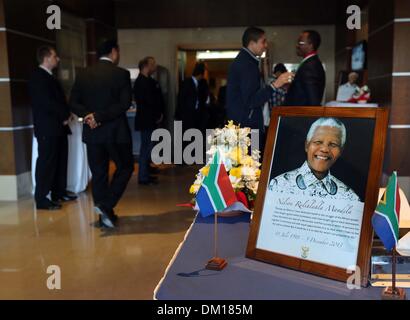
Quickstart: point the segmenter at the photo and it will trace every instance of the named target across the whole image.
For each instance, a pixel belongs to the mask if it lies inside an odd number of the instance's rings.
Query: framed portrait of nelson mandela
[[[377,198],[382,167],[387,125],[388,111],[384,108],[307,107],[279,107],[273,109],[264,156],[261,176],[247,248],[247,257],[346,282],[352,271],[360,270],[362,286],[367,286],[370,263],[372,236],[371,217],[377,204]]]

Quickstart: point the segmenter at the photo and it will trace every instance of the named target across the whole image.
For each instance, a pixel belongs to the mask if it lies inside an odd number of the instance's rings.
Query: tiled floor
[[[190,209],[178,207],[175,204],[189,201],[188,189],[194,178],[196,167],[163,167],[159,176],[160,185],[154,186],[138,186],[135,172],[125,193],[115,211],[120,216],[118,228],[113,231],[101,229],[95,225],[96,216],[93,212],[93,204],[89,191],[81,193],[77,201],[65,204],[62,210],[52,212],[36,210],[32,198],[23,199],[17,202],[0,202],[0,299],[152,299],[154,289],[163,275],[166,267],[193,220],[195,213]],[[61,290],[48,290],[47,285],[47,268],[51,265],[58,265],[61,271]]]

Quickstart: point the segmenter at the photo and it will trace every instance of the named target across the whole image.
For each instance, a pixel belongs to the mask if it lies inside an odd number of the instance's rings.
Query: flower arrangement
[[[370,90],[368,86],[366,85],[360,88],[357,88],[355,92],[352,96],[348,101],[348,102],[361,103],[367,103],[367,102],[370,98]]]
[[[230,181],[239,201],[241,202],[249,209],[253,208],[253,203],[256,197],[261,170],[260,169],[260,150],[253,150],[251,155],[249,155],[249,148],[251,144],[250,134],[251,128],[242,128],[233,124],[233,121],[229,121],[227,125],[222,129],[218,128],[214,130],[212,134],[208,137],[208,142],[211,146],[207,153],[210,157],[211,162],[214,154],[219,151],[222,160],[229,176]],[[209,162],[206,166],[202,167],[196,175],[196,178],[189,191],[191,195],[196,195],[204,179],[207,175],[209,170]],[[195,204],[195,198],[191,201]]]

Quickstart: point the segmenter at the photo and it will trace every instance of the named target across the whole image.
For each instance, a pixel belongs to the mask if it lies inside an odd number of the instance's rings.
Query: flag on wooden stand
[[[224,165],[220,158],[219,152],[216,152],[213,158],[208,174],[205,178],[196,196],[196,201],[200,210],[200,214],[204,217],[211,215],[217,212],[220,212],[237,201],[237,198]]]
[[[381,240],[388,251],[392,250],[396,245],[399,238],[399,222],[400,200],[399,190],[397,180],[397,173],[393,172],[392,176],[390,177],[385,191],[377,206],[374,214],[372,218],[372,224],[376,233]]]

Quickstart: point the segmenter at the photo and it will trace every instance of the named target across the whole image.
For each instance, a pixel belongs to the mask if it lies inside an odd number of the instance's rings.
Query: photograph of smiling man
[[[301,195],[316,196],[321,198],[356,201],[360,199],[353,190],[331,174],[330,169],[341,156],[346,140],[346,130],[345,126],[340,120],[333,118],[318,118],[311,126],[307,134],[305,144],[306,159],[300,168],[282,174],[272,179],[269,185],[269,190],[281,193],[287,193],[295,195]]]
[[[323,117],[285,117],[279,118],[269,176],[256,246],[259,249],[301,259],[345,269],[356,265],[364,210],[364,203],[374,128],[374,119]]]

